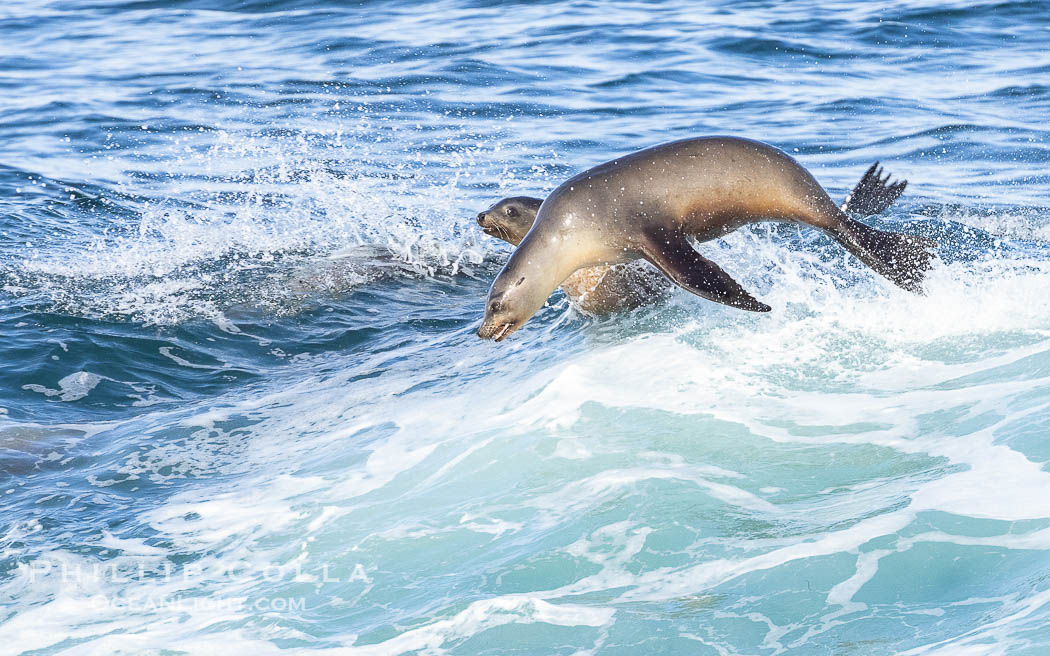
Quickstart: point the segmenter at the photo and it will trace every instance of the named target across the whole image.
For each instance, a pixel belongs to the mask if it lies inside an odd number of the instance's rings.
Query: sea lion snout
[[[479,212],[476,218],[478,224],[486,234],[502,238],[501,231],[503,227],[500,223],[497,218],[491,215],[490,211]]]
[[[499,222],[486,211],[478,214],[476,219],[478,224],[486,234],[498,237],[499,226],[500,228]]]
[[[501,322],[488,320],[483,322],[476,334],[482,339],[491,339],[499,343],[504,339],[518,327],[514,322]]]

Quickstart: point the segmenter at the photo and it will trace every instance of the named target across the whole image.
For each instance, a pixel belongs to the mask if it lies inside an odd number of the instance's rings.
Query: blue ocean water
[[[1041,2],[418,2],[15,0],[0,9],[0,652],[16,654],[1044,654],[1050,652],[1050,176],[1050,6]],[[679,293],[668,304],[595,320],[573,311],[560,291],[527,326],[499,345],[475,337],[488,286],[511,250],[479,231],[472,217],[502,195],[543,195],[573,173],[647,145],[702,134],[746,135],[784,148],[840,199],[875,159],[911,183],[901,201],[872,225],[934,236],[942,256],[920,297],[891,287],[819,234],[766,224],[701,247],[774,310],[754,316]]]

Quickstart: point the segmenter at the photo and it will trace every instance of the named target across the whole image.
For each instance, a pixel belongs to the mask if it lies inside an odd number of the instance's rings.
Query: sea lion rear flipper
[[[931,250],[937,248],[937,242],[922,236],[878,230],[842,215],[840,225],[830,234],[843,246],[864,263],[903,289],[918,293],[924,293],[921,284],[927,271],[931,269],[937,255]]]
[[[902,194],[907,184],[907,180],[901,180],[892,184],[888,184],[890,176],[888,172],[883,178],[884,169],[879,167],[879,162],[875,162],[865,173],[861,179],[847,197],[841,207],[844,212],[866,216],[880,214],[892,205]]]
[[[716,264],[698,253],[682,235],[649,234],[642,249],[642,254],[674,282],[681,287],[704,298],[741,309],[758,312],[768,312],[771,308],[753,297],[739,284]]]

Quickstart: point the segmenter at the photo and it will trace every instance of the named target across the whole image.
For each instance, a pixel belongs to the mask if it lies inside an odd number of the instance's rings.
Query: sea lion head
[[[542,200],[530,197],[521,196],[505,198],[499,201],[486,210],[477,215],[477,222],[485,233],[508,242],[514,245],[518,245],[532,227]]]
[[[492,339],[499,342],[514,332],[522,325],[542,306],[547,296],[537,299],[531,298],[536,295],[532,285],[526,284],[528,276],[515,273],[504,275],[506,269],[495,279],[487,300],[483,322],[477,334],[483,339]]]
[[[485,315],[477,336],[501,341],[518,329],[543,307],[547,299],[564,280],[582,265],[580,241],[574,238],[568,240],[558,228],[551,228],[558,222],[547,221],[541,216],[513,253],[492,284],[485,307]]]

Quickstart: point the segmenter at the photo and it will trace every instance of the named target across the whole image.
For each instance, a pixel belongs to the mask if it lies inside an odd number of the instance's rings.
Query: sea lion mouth
[[[514,325],[510,323],[506,323],[500,328],[493,337],[495,342],[501,342],[511,331]]]
[[[480,338],[485,339],[491,339],[497,342],[504,340],[507,336],[515,330],[515,324],[511,322],[492,325],[483,325],[477,333]]]
[[[509,238],[509,231],[496,220],[482,212],[477,218],[477,223],[485,234],[507,241]]]
[[[483,232],[490,236],[505,240],[505,241],[509,239],[509,232],[497,223],[483,223],[485,224],[480,224]]]

